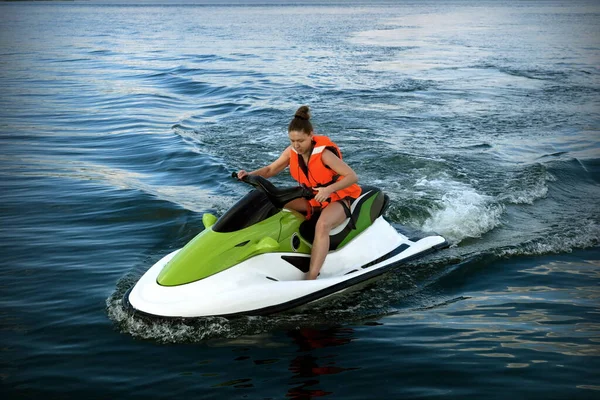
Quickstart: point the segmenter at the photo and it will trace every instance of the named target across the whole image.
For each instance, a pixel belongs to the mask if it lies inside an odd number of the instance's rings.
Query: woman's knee
[[[295,199],[285,204],[284,208],[285,208],[297,211],[303,213],[307,212],[309,206],[307,201],[304,199]]]
[[[315,226],[315,232],[320,232],[329,234],[329,233],[332,228],[333,227],[331,222],[327,218],[323,218],[323,215],[321,215],[318,220]]]
[[[325,232],[329,235],[330,230],[337,225],[342,222],[345,217],[345,214],[341,205],[336,203],[332,203],[327,207],[323,210],[316,224],[315,228],[316,232]]]

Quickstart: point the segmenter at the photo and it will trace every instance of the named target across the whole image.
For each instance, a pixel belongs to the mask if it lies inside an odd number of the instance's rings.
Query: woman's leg
[[[343,207],[338,201],[330,204],[322,210],[321,214],[316,224],[315,233],[311,255],[310,267],[307,279],[311,280],[316,279],[323,264],[329,249],[330,242],[329,235],[332,228],[340,224],[347,218]]]
[[[285,204],[284,208],[285,208],[297,211],[301,213],[306,214],[307,210],[308,210],[309,204],[307,200],[302,198],[298,198],[291,201]]]

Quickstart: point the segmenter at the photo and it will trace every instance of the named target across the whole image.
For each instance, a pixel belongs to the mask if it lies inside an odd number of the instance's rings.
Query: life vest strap
[[[332,180],[324,184],[319,184],[313,187],[316,187],[314,188],[326,187],[338,181],[340,177],[340,175],[338,174],[333,176]]]
[[[339,201],[343,207],[346,217],[349,218],[349,224],[348,224],[351,228],[352,229],[356,229],[356,224],[353,216],[351,211],[349,207],[346,203],[345,199],[342,199]]]

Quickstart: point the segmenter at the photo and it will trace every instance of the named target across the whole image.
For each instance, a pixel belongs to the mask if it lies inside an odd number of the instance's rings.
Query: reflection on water
[[[300,399],[325,396],[333,393],[320,388],[320,376],[338,374],[346,371],[360,369],[356,367],[344,367],[337,365],[337,353],[329,352],[323,355],[316,356],[317,352],[311,350],[321,349],[349,344],[353,339],[354,330],[350,328],[333,327],[323,329],[303,328],[288,331],[288,334],[299,347],[298,351],[303,353],[292,359],[288,368],[293,374],[289,382],[290,388],[285,397]]]
[[[290,336],[299,347],[299,351],[306,351],[314,349],[321,348],[344,345],[349,343],[353,340],[352,336],[354,331],[352,328],[332,327],[324,329],[302,328],[288,331],[288,336]]]
[[[587,260],[589,261],[575,263],[559,261],[555,261],[536,266],[531,268],[523,269],[522,272],[533,274],[548,275],[555,273],[581,275],[588,277],[591,279],[600,279],[600,261],[596,260]],[[596,294],[600,297],[600,290],[596,289]]]
[[[216,373],[204,371],[201,375],[208,378],[214,377],[219,378],[211,387],[223,390],[228,387],[236,389],[247,388],[259,388],[263,385],[268,386],[275,381],[279,381],[287,387],[285,397],[297,399],[306,399],[334,394],[330,387],[331,381],[321,381],[323,376],[337,375],[347,371],[360,370],[357,366],[341,365],[340,357],[350,352],[347,347],[355,338],[355,329],[333,325],[332,327],[297,327],[280,332],[284,335],[274,334],[259,334],[227,339],[214,339],[209,342],[211,348],[232,347],[234,366],[220,370]],[[282,393],[277,390],[274,398],[281,398]],[[202,365],[202,369],[207,366],[214,369],[215,365]]]
[[[522,360],[520,367],[528,366],[532,363],[541,362],[540,357],[520,350],[531,350],[548,354],[542,357],[555,358],[557,354],[568,356],[600,356],[600,324],[591,322],[581,317],[570,315],[574,312],[561,307],[562,311],[541,309],[543,308],[525,310],[510,306],[494,308],[476,304],[460,304],[460,310],[444,313],[423,315],[419,312],[409,317],[414,323],[421,317],[430,328],[436,325],[443,331],[439,336],[434,336],[435,346],[450,352],[465,352],[484,357],[502,357]],[[465,301],[469,303],[480,301],[487,302],[491,299],[474,298]],[[531,307],[522,297],[520,308]],[[588,314],[598,314],[598,308],[589,310]],[[506,367],[515,367],[513,361]],[[420,342],[428,340],[421,337]],[[455,304],[450,308],[457,308]]]
[[[537,263],[530,260],[501,260],[486,264],[485,270],[477,270],[478,278],[472,287],[464,279],[466,271],[459,268],[434,284],[432,289],[425,290],[437,293],[437,305],[399,310],[397,314],[385,317],[382,321],[388,326],[403,330],[403,336],[411,338],[411,343],[437,349],[440,353],[453,358],[467,359],[476,363],[486,363],[485,359],[494,360],[508,369],[526,369],[532,374],[537,374],[541,365],[550,368],[561,366],[565,357],[575,357],[578,363],[594,364],[600,354],[600,324],[597,317],[600,313],[600,288],[597,284],[600,267],[598,261],[571,260],[568,256],[561,259],[541,260]],[[449,297],[449,301],[441,301],[439,293],[453,290],[457,285],[461,288],[459,297]],[[496,274],[502,274],[503,281],[492,289],[487,287]],[[464,268],[472,273],[481,266],[475,263]],[[589,285],[583,285],[582,278],[588,279]],[[583,382],[589,390],[589,382]]]

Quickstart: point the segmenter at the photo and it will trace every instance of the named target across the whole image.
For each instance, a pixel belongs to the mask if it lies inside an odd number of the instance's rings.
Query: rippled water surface
[[[600,393],[600,4],[595,1],[412,1],[286,2],[249,0],[216,5],[205,2],[0,2],[0,222],[2,350],[0,380],[6,398],[314,398],[596,399]],[[120,298],[157,259],[181,246],[202,230],[203,212],[222,213],[248,190],[228,177],[232,170],[256,168],[275,159],[287,144],[287,122],[301,103],[311,105],[316,132],[332,137],[363,183],[381,187],[393,200],[387,216],[394,225],[443,234],[453,246],[391,272],[364,288],[300,310],[267,317],[207,318],[184,322],[164,322],[127,315]],[[273,180],[278,184],[292,184],[286,172]]]

